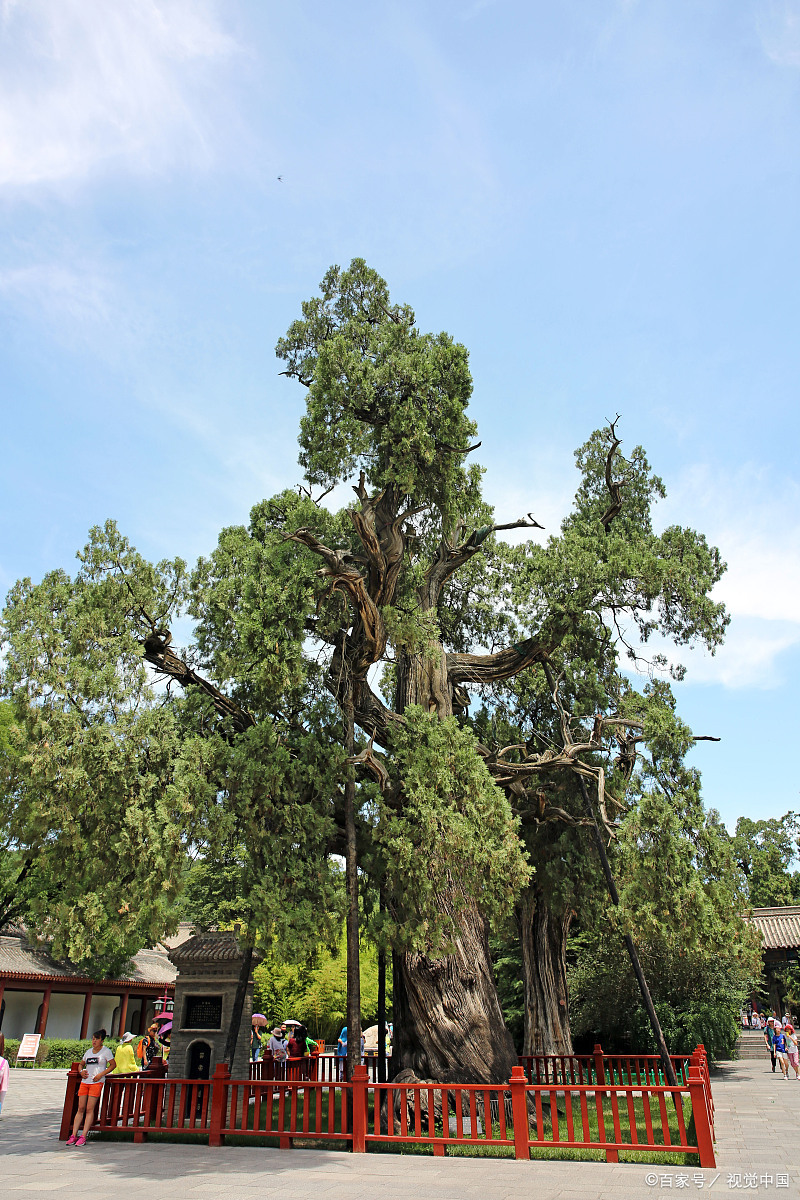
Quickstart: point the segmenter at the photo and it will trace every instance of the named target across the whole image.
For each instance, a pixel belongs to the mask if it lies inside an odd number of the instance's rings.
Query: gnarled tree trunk
[[[569,1023],[565,952],[568,932],[572,917],[571,909],[557,914],[547,904],[542,888],[530,887],[523,895],[516,910],[522,955],[524,990],[524,1054],[572,1054],[572,1043]]]
[[[453,952],[436,960],[417,953],[394,953],[393,1006],[395,1039],[393,1051],[393,1074],[409,1068],[419,1077],[451,1082],[506,1083],[518,1058],[502,1014],[490,957],[485,920],[474,903],[454,916],[455,932]],[[440,895],[439,906],[451,907],[447,897]]]

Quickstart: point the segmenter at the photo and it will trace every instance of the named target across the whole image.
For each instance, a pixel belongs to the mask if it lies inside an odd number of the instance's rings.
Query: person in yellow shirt
[[[133,1047],[134,1037],[132,1033],[128,1032],[123,1035],[120,1045],[114,1055],[116,1066],[112,1074],[121,1074],[138,1073],[140,1069],[137,1063]]]

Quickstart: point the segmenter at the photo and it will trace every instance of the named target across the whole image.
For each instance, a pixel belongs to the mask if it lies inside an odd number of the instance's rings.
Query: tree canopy
[[[743,816],[738,819],[733,842],[734,852],[746,879],[749,901],[755,907],[798,904],[800,900],[800,871],[796,867],[800,845],[800,815],[790,810],[779,819],[755,820]]]
[[[255,504],[248,524],[222,530],[216,547],[191,570],[179,559],[149,564],[110,521],[93,529],[74,578],[60,572],[15,585],[3,614],[3,682],[24,768],[10,792],[14,853],[46,864],[47,886],[61,898],[35,918],[75,957],[99,939],[116,952],[164,924],[188,856],[234,856],[251,925],[293,939],[317,937],[324,914],[335,911],[335,857],[343,852],[345,766],[358,773],[357,832],[360,869],[387,900],[370,919],[372,935],[393,947],[400,1060],[427,1075],[505,1078],[514,1048],[504,1028],[491,970],[486,923],[499,929],[525,898],[591,898],[585,832],[596,820],[622,862],[651,851],[665,870],[655,892],[628,872],[623,910],[657,926],[667,912],[699,927],[725,898],[714,879],[696,782],[682,764],[693,735],[679,723],[665,682],[636,691],[624,671],[657,633],[678,647],[699,641],[714,652],[729,620],[710,593],[725,569],[718,551],[698,532],[673,525],[657,533],[652,509],[666,491],[640,446],[623,458],[616,425],[595,431],[576,453],[579,480],[573,508],[547,542],[504,543],[503,532],[538,527],[532,514],[500,522],[483,499],[468,404],[472,388],[466,349],[446,334],[422,333],[410,307],[392,302],[385,282],[358,258],[345,270],[333,266],[276,349],[287,374],[305,388],[306,410],[299,427],[303,484]],[[314,492],[349,480],[356,496],[351,506],[333,513]],[[681,664],[654,653],[649,668],[681,677]],[[86,846],[87,875],[60,880]],[[183,648],[174,645],[173,632],[188,617],[194,626]],[[348,754],[346,713],[351,702],[358,742]],[[588,814],[581,787],[592,790]]]

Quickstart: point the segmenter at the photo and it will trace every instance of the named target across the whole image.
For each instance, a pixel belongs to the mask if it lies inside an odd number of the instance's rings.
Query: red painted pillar
[[[366,1149],[367,1113],[368,1084],[369,1080],[367,1068],[362,1064],[358,1064],[353,1067],[352,1092],[352,1152],[364,1153]]]
[[[227,1116],[228,1098],[228,1082],[231,1077],[227,1063],[222,1062],[217,1065],[212,1079],[209,1130],[209,1146],[217,1147],[224,1144],[225,1136],[222,1131]],[[243,1126],[247,1115],[246,1111],[243,1115]],[[236,1114],[233,1114],[232,1123],[235,1124]]]
[[[604,1085],[606,1081],[604,1062],[604,1055],[600,1044],[595,1044],[594,1048],[595,1074],[595,1082],[600,1085]]]
[[[84,1004],[81,1024],[80,1039],[83,1040],[87,1038],[91,1007],[93,996],[93,989],[89,988],[86,994]]]
[[[126,1023],[129,998],[129,992],[126,991],[120,996],[120,1002],[118,1036],[121,1038],[126,1031]]]
[[[67,1086],[59,1137],[60,1141],[66,1141],[71,1134],[74,1118],[78,1104],[78,1089],[82,1081],[79,1073],[81,1064],[76,1062],[72,1065],[67,1077]]]
[[[513,1066],[509,1086],[511,1090],[514,1142],[516,1159],[530,1160],[530,1137],[527,1104],[527,1095],[526,1091],[527,1079],[525,1069],[522,1065]],[[484,1119],[489,1123],[491,1117],[485,1114]]]
[[[704,1081],[701,1070],[697,1066],[691,1065],[689,1069],[688,1085],[691,1098],[692,1112],[697,1142],[701,1167],[715,1167],[716,1163]]]
[[[49,1014],[49,1009],[52,991],[51,987],[44,990],[44,992],[40,1018],[37,1031],[44,1040],[46,1031],[46,1027]]]

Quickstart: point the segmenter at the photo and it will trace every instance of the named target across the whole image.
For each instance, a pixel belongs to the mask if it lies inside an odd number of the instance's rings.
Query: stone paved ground
[[[252,1200],[262,1196],[327,1200],[500,1200],[636,1200],[663,1195],[699,1196],[698,1176],[705,1192],[731,1197],[745,1191],[776,1200],[800,1197],[800,1082],[771,1075],[768,1062],[727,1063],[713,1076],[717,1119],[717,1171],[643,1165],[446,1158],[259,1149],[116,1143],[93,1143],[81,1150],[69,1149],[57,1141],[64,1087],[64,1071],[12,1071],[8,1096],[0,1120],[0,1199],[32,1200],[54,1193],[79,1200]],[[777,1188],[778,1174],[789,1175],[789,1187]],[[681,1174],[689,1178],[682,1190],[676,1182]]]

